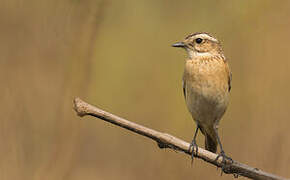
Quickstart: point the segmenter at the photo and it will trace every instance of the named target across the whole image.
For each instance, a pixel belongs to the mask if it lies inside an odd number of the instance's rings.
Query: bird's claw
[[[227,172],[226,171],[227,164],[228,165],[233,163],[232,157],[231,159],[228,155],[227,157],[224,151],[221,151],[220,154],[219,153],[215,160],[216,161],[221,157],[222,157],[221,166],[222,172],[221,170],[221,174],[222,176],[223,172]]]
[[[191,164],[193,164],[193,160],[195,156],[196,157],[198,153],[198,147],[195,141],[192,141],[192,142],[189,147],[189,152],[191,152],[191,160],[192,158]],[[191,150],[192,147],[192,152]]]

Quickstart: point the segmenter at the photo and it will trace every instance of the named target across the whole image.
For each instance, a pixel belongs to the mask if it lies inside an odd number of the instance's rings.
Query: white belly
[[[211,125],[213,124],[217,124],[225,112],[228,104],[228,93],[223,93],[219,92],[214,89],[209,90],[209,89],[204,88],[204,90],[200,90],[200,89],[197,90],[193,87],[187,87],[186,89],[187,93],[186,102],[187,106],[195,121],[200,122],[202,122],[202,124],[207,124]]]

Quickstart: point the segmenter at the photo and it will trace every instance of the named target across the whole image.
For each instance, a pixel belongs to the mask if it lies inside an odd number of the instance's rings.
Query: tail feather
[[[217,140],[216,138],[212,138],[210,135],[206,134],[205,137],[205,149],[210,151],[214,153],[218,152],[217,151]]]

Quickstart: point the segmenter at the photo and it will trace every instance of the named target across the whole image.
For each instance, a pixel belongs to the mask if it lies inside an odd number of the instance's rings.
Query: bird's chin
[[[191,59],[195,57],[197,55],[195,51],[191,50],[192,49],[185,48],[186,51],[189,59]]]

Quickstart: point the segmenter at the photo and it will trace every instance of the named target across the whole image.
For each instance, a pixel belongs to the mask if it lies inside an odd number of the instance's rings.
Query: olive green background
[[[171,44],[182,39],[189,33],[201,31],[210,32],[221,41],[233,74],[231,100],[227,112],[221,122],[219,131],[225,151],[234,159],[260,169],[289,178],[290,152],[289,116],[290,98],[290,42],[289,1],[250,0],[238,1],[152,1],[146,0],[132,1],[66,0],[62,1],[52,0],[1,0],[0,5],[0,105],[1,112],[0,131],[0,179],[14,180],[63,179],[67,180],[90,179],[112,180],[143,179],[233,179],[232,175],[221,175],[214,166],[197,159],[191,167],[189,156],[169,150],[160,150],[153,141],[91,117],[79,118],[72,109],[72,99],[77,96],[99,107],[125,118],[160,131],[169,133],[190,142],[193,135],[195,125],[185,105],[181,84],[185,55],[182,50],[171,48]],[[204,146],[203,137],[199,135],[198,144]]]

